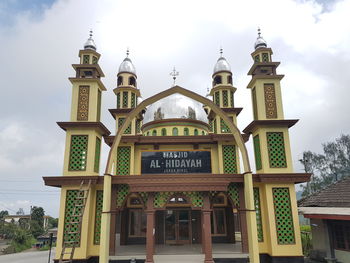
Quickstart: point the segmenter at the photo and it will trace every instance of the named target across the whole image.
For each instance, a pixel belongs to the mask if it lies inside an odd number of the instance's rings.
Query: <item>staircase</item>
[[[74,200],[73,205],[74,205],[72,214],[71,218],[75,217],[79,220],[75,221],[73,220],[68,222],[68,226],[64,230],[64,234],[68,235],[73,233],[75,236],[75,240],[71,241],[64,240],[63,243],[62,250],[60,256],[59,263],[72,263],[75,250],[76,247],[79,243],[78,236],[80,240],[81,235],[81,231],[82,221],[86,204],[87,199],[89,194],[91,184],[91,180],[89,180],[88,185],[84,185],[84,180],[82,180],[77,194]]]

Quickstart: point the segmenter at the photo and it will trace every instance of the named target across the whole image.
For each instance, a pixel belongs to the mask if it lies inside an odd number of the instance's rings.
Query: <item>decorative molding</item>
[[[89,107],[89,95],[90,87],[88,86],[79,86],[78,97],[77,119],[79,121],[88,121]]]
[[[277,110],[276,97],[274,84],[264,84],[264,92],[265,104],[265,108],[266,118],[268,119],[277,118]]]

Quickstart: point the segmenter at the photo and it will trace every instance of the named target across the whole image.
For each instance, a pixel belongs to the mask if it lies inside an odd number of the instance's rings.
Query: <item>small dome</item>
[[[92,31],[91,29],[89,37],[85,44],[84,45],[84,49],[90,49],[96,51],[96,45],[93,39],[92,38]]]
[[[143,124],[156,120],[165,119],[189,119],[198,120],[203,122],[208,123],[207,116],[203,108],[201,103],[180,94],[174,94],[162,99],[148,106],[145,114]]]
[[[258,32],[258,36],[256,41],[254,45],[255,50],[256,49],[265,47],[264,48],[268,47],[267,46],[267,43],[266,42],[261,36],[261,31],[259,27]]]
[[[136,75],[136,70],[131,60],[127,57],[126,57],[121,64],[119,68],[119,69],[118,73],[125,72],[131,73]]]
[[[229,64],[225,58],[221,56],[218,60],[214,67],[214,74],[220,71],[227,71],[231,72],[231,68]]]

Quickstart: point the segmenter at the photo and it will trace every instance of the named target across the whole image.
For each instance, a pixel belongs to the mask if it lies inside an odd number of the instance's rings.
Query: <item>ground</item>
[[[13,254],[3,255],[0,256],[0,263],[44,263],[48,262],[49,251],[27,251],[25,252],[17,253]],[[51,255],[51,259],[53,259],[55,255],[55,252],[53,248]]]

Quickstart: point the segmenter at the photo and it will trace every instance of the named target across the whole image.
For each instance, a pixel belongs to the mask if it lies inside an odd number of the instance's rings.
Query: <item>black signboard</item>
[[[199,173],[211,173],[211,156],[210,151],[160,151],[150,152],[142,152],[141,161],[142,162],[141,171],[142,174],[176,174]]]

